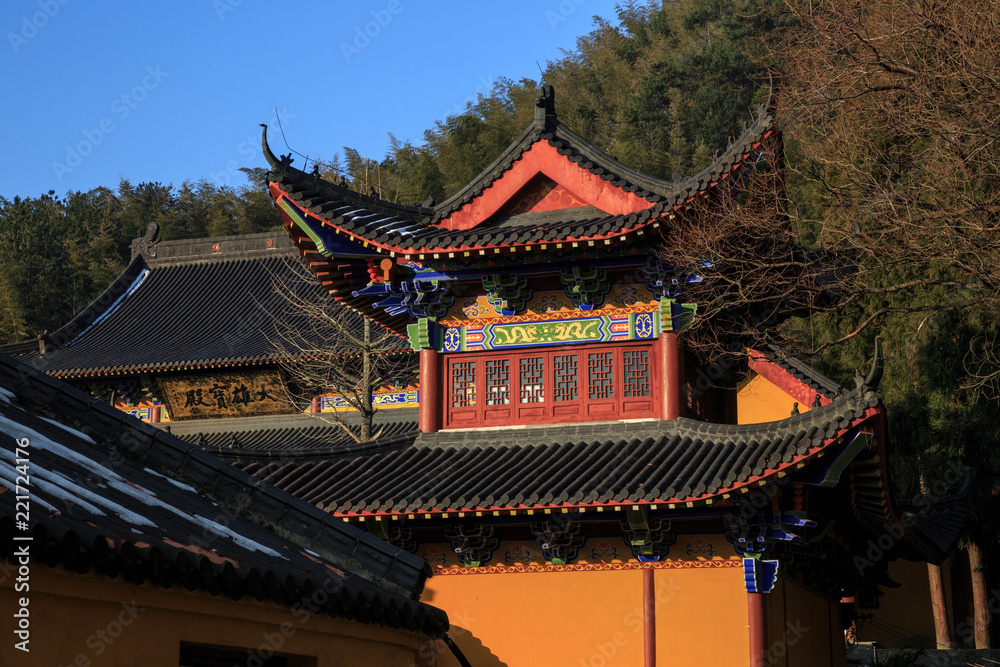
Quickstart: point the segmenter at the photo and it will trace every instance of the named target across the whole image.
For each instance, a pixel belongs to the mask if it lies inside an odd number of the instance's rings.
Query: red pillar
[[[421,431],[427,433],[435,432],[440,429],[440,419],[443,405],[441,392],[440,369],[440,361],[435,349],[426,348],[420,350],[420,372],[419,379],[420,389],[418,423]]]
[[[765,594],[759,593],[747,593],[748,601],[750,667],[765,667],[766,661],[766,640],[767,634],[765,614]]]
[[[321,396],[313,396],[311,399],[309,411],[310,414],[316,414],[321,412]]]
[[[161,420],[161,406],[157,405],[152,405],[150,411],[150,419],[151,423],[159,423]]]
[[[648,567],[643,570],[643,617],[644,639],[644,667],[656,667],[655,608],[654,570]]]
[[[678,334],[674,332],[663,332],[659,338],[660,366],[662,375],[660,384],[662,396],[662,419],[673,419],[682,415],[683,405],[683,359]]]

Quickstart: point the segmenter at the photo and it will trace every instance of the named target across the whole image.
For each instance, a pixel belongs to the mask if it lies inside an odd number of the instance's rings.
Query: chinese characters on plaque
[[[217,416],[239,416],[293,412],[292,406],[286,401],[279,374],[273,371],[262,371],[227,375],[178,377],[160,380],[160,385],[172,418],[177,419]]]

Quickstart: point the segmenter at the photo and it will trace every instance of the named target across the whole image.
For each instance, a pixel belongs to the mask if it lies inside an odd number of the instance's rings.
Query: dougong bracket
[[[531,521],[530,527],[535,539],[535,543],[538,549],[542,551],[544,558],[550,563],[560,565],[569,563],[576,558],[586,539],[582,533],[579,522],[567,518],[559,517],[553,519],[541,521]]]
[[[492,559],[494,552],[499,545],[499,541],[494,535],[494,529],[492,525],[474,524],[467,525],[445,525],[445,534],[449,541],[461,564],[468,567],[478,567],[487,563]]]
[[[498,307],[502,315],[509,316],[520,314],[525,309],[533,294],[527,286],[527,279],[524,275],[512,274],[489,274],[482,277],[483,288],[488,292],[488,300],[494,307]]]
[[[670,521],[651,516],[648,507],[642,506],[634,506],[626,512],[621,524],[625,540],[630,546],[634,557],[643,562],[656,562],[667,556],[671,547],[677,540],[676,534],[671,531],[671,525]]]
[[[588,311],[603,306],[604,298],[610,291],[612,286],[607,280],[607,274],[604,269],[596,268],[583,269],[577,266],[570,269],[564,269],[560,271],[560,277],[563,283],[566,296],[572,301],[575,308],[584,311]]]

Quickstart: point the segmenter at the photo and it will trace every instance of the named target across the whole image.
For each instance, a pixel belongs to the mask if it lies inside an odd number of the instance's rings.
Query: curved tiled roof
[[[373,252],[409,255],[431,252],[452,252],[575,241],[605,241],[639,231],[712,188],[749,161],[764,140],[777,131],[773,117],[763,106],[753,124],[712,164],[697,175],[674,182],[661,181],[635,171],[616,161],[558,122],[553,116],[533,124],[492,164],[462,190],[436,207],[405,207],[362,194],[291,167],[291,157],[277,158],[267,145],[265,125],[263,136],[263,151],[271,167],[269,177],[275,199],[285,196],[318,223],[373,248]],[[545,141],[562,156],[617,188],[648,201],[648,208],[624,215],[595,214],[593,210],[562,209],[561,214],[533,224],[495,225],[488,221],[467,230],[449,230],[437,224],[486,191],[537,142]]]
[[[35,353],[21,358],[34,366],[56,376],[103,375],[275,361],[278,329],[275,317],[305,332],[307,323],[295,313],[277,285],[283,281],[302,296],[322,300],[331,299],[321,287],[300,280],[298,254],[285,233],[274,233],[159,243],[154,256],[138,255],[106,292],[60,330],[48,337],[46,354]],[[359,331],[363,321],[359,315],[344,307],[343,316]],[[399,350],[407,349],[405,338],[398,337]]]
[[[336,447],[254,457],[242,450],[237,466],[335,514],[402,513],[560,506],[611,505],[624,502],[659,503],[704,502],[778,474],[821,452],[840,436],[873,414],[879,401],[875,394],[862,388],[820,408],[781,421],[757,425],[717,425],[686,419],[624,423],[618,422],[490,429],[450,430],[427,435],[398,426],[390,438],[354,446],[353,451],[337,451]]]
[[[437,635],[448,626],[444,612],[416,601],[430,572],[425,562],[227,464],[189,444],[123,414],[54,379],[0,355],[0,450],[6,471],[0,477],[0,517],[0,556],[10,558],[15,546],[14,446],[25,448],[31,465],[32,537],[31,556],[52,567],[61,563],[77,573],[99,572],[138,585],[146,581],[165,588],[200,589],[237,600],[245,595],[291,607],[308,601],[309,593],[333,581],[339,592],[321,605],[324,613]],[[27,438],[28,444],[16,444],[16,438]]]

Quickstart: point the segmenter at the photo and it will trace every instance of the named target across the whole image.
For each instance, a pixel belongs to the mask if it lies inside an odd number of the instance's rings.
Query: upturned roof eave
[[[348,449],[314,447],[306,451],[239,451],[242,464],[276,465],[286,481],[296,477],[288,471],[299,469],[306,475],[313,465],[347,467],[371,457],[381,460],[380,467],[404,459],[428,463],[413,473],[416,495],[407,499],[405,489],[397,488],[391,495],[381,499],[379,482],[366,479],[368,464],[335,483],[348,495],[339,501],[320,491],[327,511],[346,517],[467,512],[589,508],[658,504],[670,509],[712,506],[796,472],[849,438],[883,410],[875,394],[860,389],[826,406],[786,419],[758,425],[711,424],[685,419],[632,424],[626,433],[618,423],[550,425],[520,429],[475,429],[424,434],[399,428],[389,439],[351,444]],[[450,482],[431,488],[422,480],[428,475],[435,479],[435,467],[446,466],[448,477],[455,475],[459,459],[478,449],[500,468],[481,480],[482,489]],[[592,476],[588,458],[611,447],[622,450],[615,476],[641,463],[643,474],[616,481],[612,488]],[[508,470],[506,462],[538,456],[534,463],[559,460],[562,467],[577,467],[579,474],[553,488],[517,465]],[[365,501],[350,499],[346,490],[363,484]],[[723,467],[701,470],[699,461],[707,455]],[[465,498],[461,503],[429,501],[430,498]],[[481,466],[482,457],[474,458],[461,464]]]
[[[291,167],[291,158],[277,159],[267,146],[265,127],[263,142],[265,155],[272,168],[267,179],[279,190],[273,197],[285,196],[315,221],[371,249],[373,255],[383,254],[416,257],[431,254],[485,253],[522,248],[572,243],[605,243],[658,224],[661,218],[687,206],[723,181],[776,130],[773,116],[767,108],[761,108],[757,118],[725,152],[699,174],[677,182],[666,182],[640,173],[618,162],[554,120],[543,127],[532,125],[485,170],[458,193],[433,208],[402,206],[363,195]],[[564,231],[551,227],[514,228],[503,232],[480,225],[464,231],[443,229],[435,224],[478,196],[493,183],[532,145],[546,138],[565,155],[588,160],[592,171],[626,191],[645,197],[651,203],[648,208],[632,213],[608,217],[611,229],[603,233],[585,234],[582,230],[593,225],[568,222]],[[357,219],[386,216],[369,222],[378,225],[371,231]],[[349,205],[330,204],[330,197]],[[487,236],[492,240],[479,243],[478,238]],[[475,239],[470,243],[450,239]],[[321,214],[313,209],[327,207]],[[357,210],[347,211],[354,204]]]

